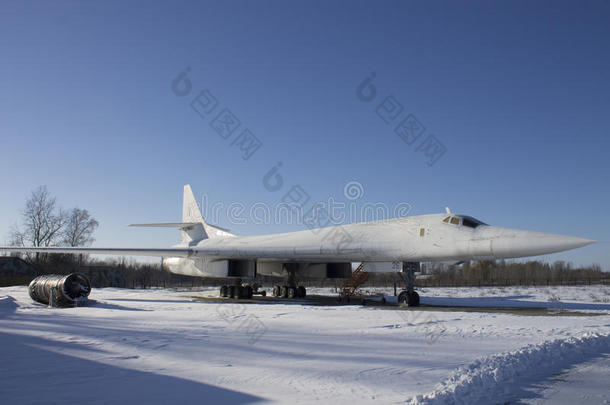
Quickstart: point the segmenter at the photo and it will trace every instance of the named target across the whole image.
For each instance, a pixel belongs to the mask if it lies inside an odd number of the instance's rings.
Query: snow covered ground
[[[134,401],[152,403],[206,402],[249,403],[260,401],[304,403],[319,401],[338,403],[573,403],[577,402],[602,403],[609,400],[608,373],[610,366],[610,287],[591,286],[587,287],[501,288],[428,288],[421,290],[422,304],[437,306],[411,310],[368,306],[320,306],[301,301],[242,303],[199,301],[192,296],[215,296],[217,289],[193,291],[94,289],[89,297],[97,301],[93,306],[64,309],[48,308],[32,303],[25,287],[0,288],[0,398],[3,403],[102,403]],[[471,311],[466,308],[446,308],[441,305],[488,308],[539,308],[539,312]],[[331,294],[331,289],[308,289],[308,293]]]

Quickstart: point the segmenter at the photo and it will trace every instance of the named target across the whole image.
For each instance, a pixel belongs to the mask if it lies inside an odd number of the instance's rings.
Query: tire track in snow
[[[592,355],[610,353],[610,334],[585,333],[579,337],[573,337],[566,339],[558,339],[535,345],[529,345],[523,348],[509,352],[486,357],[458,369],[446,380],[437,386],[432,392],[412,398],[406,403],[413,405],[500,403],[513,399],[514,391],[532,382],[548,376],[576,363],[580,363]]]

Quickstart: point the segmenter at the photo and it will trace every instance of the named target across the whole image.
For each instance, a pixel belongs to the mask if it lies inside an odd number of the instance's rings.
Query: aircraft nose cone
[[[559,252],[573,249],[585,246],[595,242],[595,240],[577,237],[526,231],[511,230],[506,230],[502,231],[500,236],[493,241],[492,249],[495,256],[505,258],[516,257],[533,256]]]

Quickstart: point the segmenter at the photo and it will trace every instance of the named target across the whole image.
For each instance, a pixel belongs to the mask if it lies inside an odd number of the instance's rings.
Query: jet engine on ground
[[[68,307],[76,306],[81,303],[87,300],[91,290],[91,286],[89,281],[84,275],[77,273],[73,273],[68,275],[46,275],[40,276],[31,281],[28,288],[29,295],[34,301],[51,306]]]

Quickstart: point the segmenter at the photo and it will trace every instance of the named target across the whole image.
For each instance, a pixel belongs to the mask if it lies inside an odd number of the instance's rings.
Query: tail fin
[[[184,223],[194,223],[201,224],[201,226],[194,226],[190,228],[182,230],[182,242],[191,242],[211,238],[233,237],[236,236],[225,229],[207,224],[204,219],[191,189],[190,185],[184,185],[182,221]]]
[[[208,238],[219,238],[236,237],[228,230],[220,227],[207,224],[203,218],[201,212],[192,192],[190,185],[184,185],[182,222],[178,223],[148,223],[132,224],[129,226],[146,227],[157,227],[176,228],[181,230],[182,235],[181,239],[183,243],[191,245]]]

